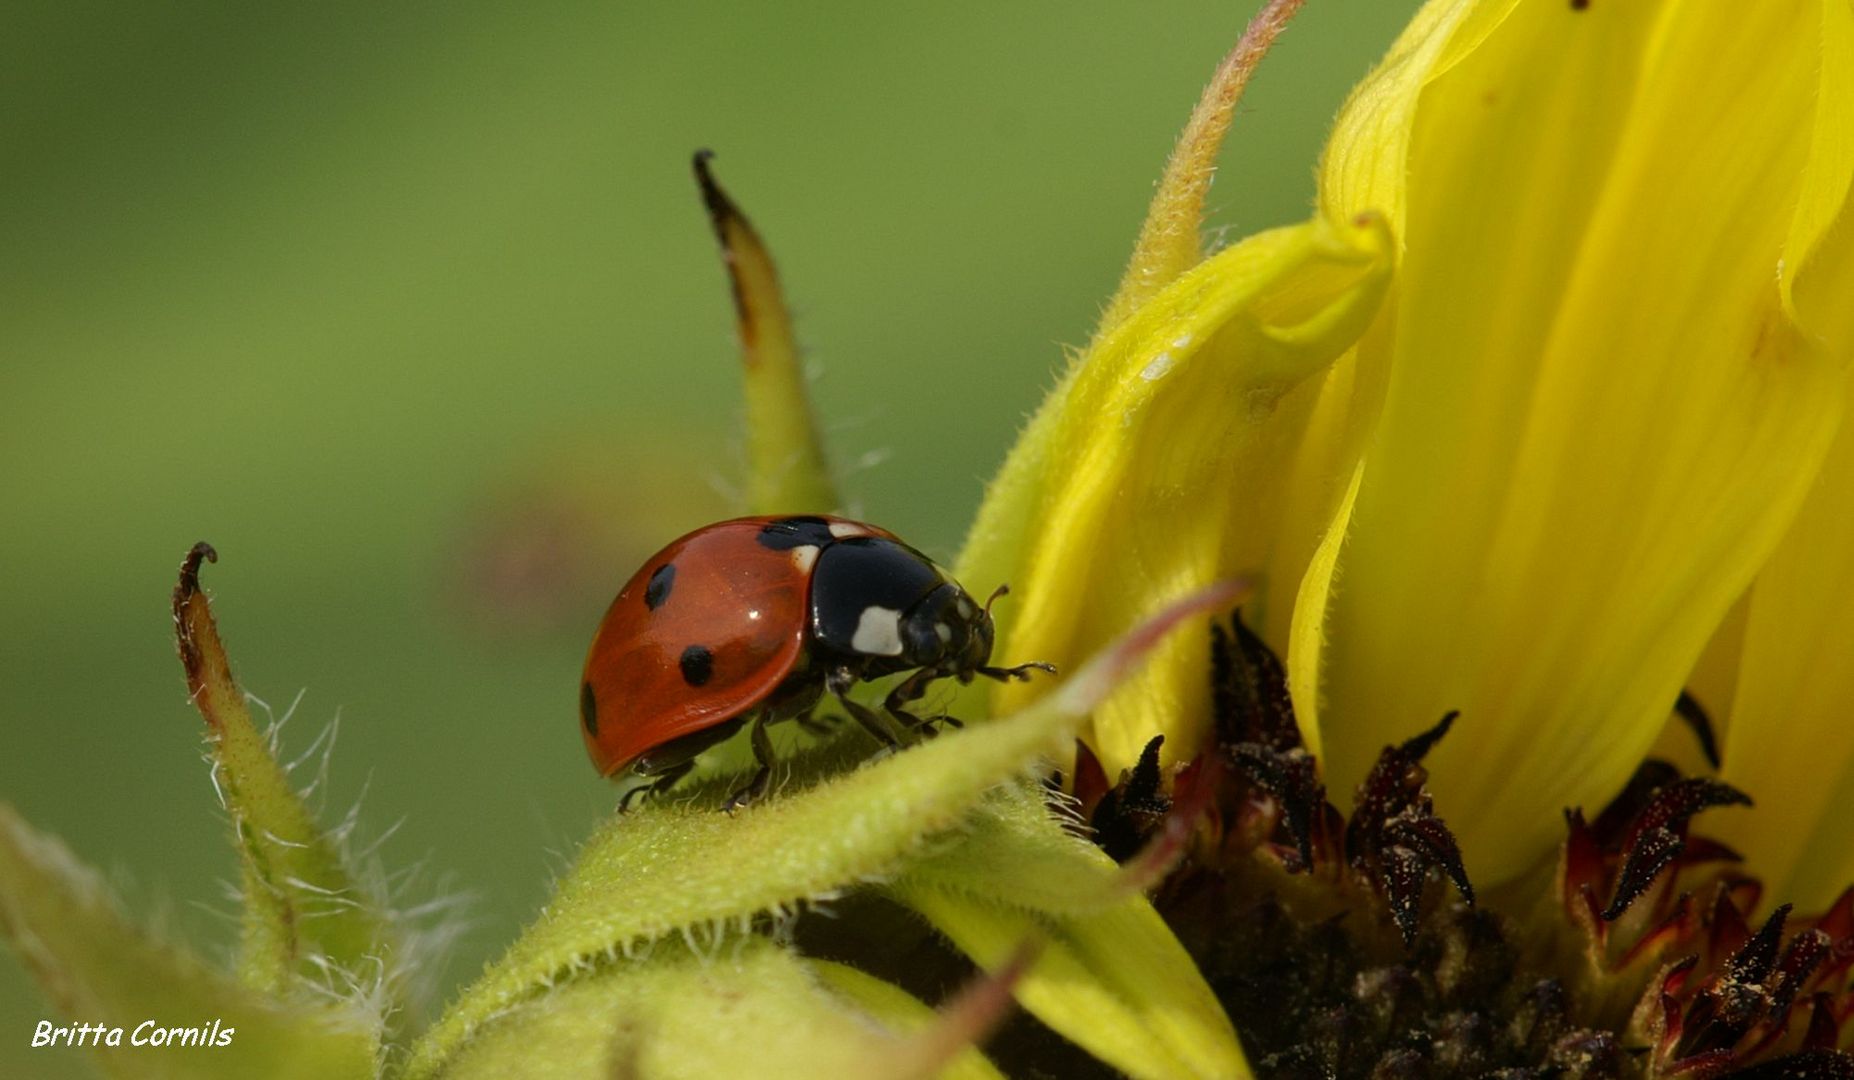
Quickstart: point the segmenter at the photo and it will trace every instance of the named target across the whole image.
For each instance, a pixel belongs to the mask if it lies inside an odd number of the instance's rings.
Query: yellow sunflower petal
[[[1757,799],[1757,812],[1709,823],[1708,828],[1748,854],[1751,870],[1764,877],[1776,897],[1817,909],[1854,881],[1854,832],[1845,809],[1854,782],[1854,671],[1846,660],[1854,651],[1854,624],[1846,616],[1854,600],[1854,428],[1844,423],[1808,499],[1746,599],[1744,621],[1735,641],[1717,642],[1694,675],[1730,691],[1707,703],[1724,712],[1724,777]],[[1811,161],[1792,224],[1782,282],[1803,328],[1846,357],[1854,332],[1854,204],[1848,182],[1854,167],[1854,9],[1842,2],[1824,3],[1820,87]]]
[[[1005,469],[1020,520],[1035,523],[1027,538],[987,531],[994,520],[982,514],[959,570],[960,579],[978,590],[1008,581],[1023,599],[999,607],[1000,661],[1073,663],[1133,624],[1156,603],[1258,568],[1271,544],[1284,467],[1316,400],[1308,381],[1338,357],[1371,321],[1388,276],[1390,238],[1381,218],[1365,215],[1338,225],[1322,219],[1261,234],[1205,261],[1149,301],[1100,341],[1070,379],[1046,403]],[[1153,733],[1166,732],[1168,757],[1189,756],[1208,723],[1207,627],[1190,626],[1158,647],[1151,662],[1096,712],[1090,740],[1109,769],[1130,764]],[[1003,686],[994,698],[993,713],[1011,712],[1045,688],[1041,682]]]
[[[1756,812],[1709,820],[1705,829],[1748,854],[1751,870],[1764,877],[1774,897],[1798,903],[1804,910],[1823,905],[1849,881],[1843,855],[1854,843],[1854,825],[1848,815],[1848,790],[1837,782],[1854,757],[1854,725],[1847,722],[1854,703],[1854,623],[1847,615],[1854,602],[1854,428],[1844,427],[1815,490],[1751,592],[1735,695],[1723,746],[1723,777],[1754,797]],[[1822,850],[1810,852],[1818,821],[1824,830]]]
[[[1845,160],[1814,150],[1822,4],[1526,3],[1430,6],[1380,74],[1355,96],[1327,160],[1324,205],[1341,212],[1362,197],[1404,222],[1391,330],[1361,342],[1359,365],[1389,370],[1384,412],[1365,459],[1333,581],[1305,586],[1291,663],[1303,713],[1317,711],[1331,783],[1341,792],[1362,776],[1378,749],[1459,708],[1463,718],[1430,760],[1433,787],[1478,876],[1495,881],[1522,871],[1553,848],[1561,807],[1605,802],[1652,743],[1707,637],[1775,544],[1803,499],[1842,410],[1839,367],[1846,350],[1792,321],[1780,279],[1786,257],[1819,259],[1840,240],[1825,233],[1825,213],[1793,232],[1799,199],[1845,181]]]

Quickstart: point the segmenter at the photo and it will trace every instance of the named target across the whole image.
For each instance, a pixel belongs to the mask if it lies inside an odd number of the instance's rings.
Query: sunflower
[[[1444,1073],[1525,1065],[1526,1050],[1492,1038],[1477,1059],[1433,1021],[1422,1053],[1383,1038],[1306,1034],[1314,1016],[1367,1028],[1393,994],[1309,992],[1306,979],[1262,970],[1296,957],[1244,933],[1231,903],[1263,923],[1343,910],[1344,867],[1376,883],[1405,939],[1483,961],[1489,935],[1520,959],[1474,993],[1564,992],[1563,1035],[1585,1056],[1652,1046],[1642,1071],[1720,1071],[1844,1044],[1854,911],[1854,730],[1844,720],[1854,438],[1840,431],[1854,331],[1854,15],[1845,3],[1435,2],[1428,4],[1342,111],[1322,162],[1314,217],[1198,260],[1193,228],[1234,73],[1213,84],[1177,151],[1134,258],[1093,342],[1031,423],[991,492],[960,566],[967,576],[1026,582],[1027,602],[1000,615],[1009,651],[1067,661],[1100,646],[1146,602],[1235,574],[1257,574],[1258,594],[1233,627],[1186,626],[1094,714],[1085,735],[1097,780],[1124,775],[1094,823],[1127,834],[1129,797],[1163,801],[1165,772],[1219,751],[1237,775],[1223,783],[1224,835],[1203,862],[1224,910],[1207,912],[1203,881],[1173,882],[1212,981],[1278,983],[1275,1004],[1247,1008],[1280,1070],[1357,1071],[1360,1053]],[[1471,1006],[1430,971],[1305,940],[1306,948],[1360,983],[1405,974],[1424,996],[1492,1028],[1524,1008]],[[1425,926],[1421,877],[1440,868],[1493,922]],[[1326,896],[1304,882],[1261,880],[1230,854],[1276,846],[1281,869],[1332,879]],[[1358,793],[1351,820],[1338,825],[1326,789]],[[1706,818],[1711,840],[1688,835],[1700,810],[1757,804]],[[1009,712],[1041,689],[1003,688],[996,706]],[[1252,956],[1228,958],[1231,937],[1248,940]]]
[[[213,748],[214,780],[235,832],[245,901],[238,965],[225,972],[135,926],[63,847],[0,806],[0,925],[74,1023],[58,1030],[122,1075],[647,1076],[1845,1076],[1854,1075],[1854,733],[1846,601],[1854,595],[1854,436],[1842,429],[1854,322],[1854,11],[1847,0],[1431,0],[1337,117],[1310,217],[1205,254],[1198,234],[1217,153],[1247,81],[1300,4],[1273,0],[1218,70],[1177,143],[1118,291],[991,483],[956,570],[963,582],[1014,587],[997,616],[1001,656],[1056,661],[1061,681],[969,688],[947,706],[966,726],[872,760],[854,730],[793,753],[768,798],[730,816],[712,809],[738,781],[725,757],[684,786],[601,825],[529,928],[428,1026],[419,983],[444,935],[391,899],[384,874],[310,814],[237,685],[199,578],[210,546],[188,553],[173,600],[180,655]],[[817,512],[838,504],[768,250],[698,155],[697,174],[733,279],[741,328],[755,512]],[[107,1041],[113,1018],[165,1010],[196,1016],[215,1053],[158,1058]]]

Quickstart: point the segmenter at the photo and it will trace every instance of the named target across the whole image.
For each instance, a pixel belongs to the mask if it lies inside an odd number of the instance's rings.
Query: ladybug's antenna
[[[1001,584],[994,589],[987,600],[984,606],[984,613],[989,616],[993,605],[998,599],[1009,594],[1010,590],[1008,584]]]

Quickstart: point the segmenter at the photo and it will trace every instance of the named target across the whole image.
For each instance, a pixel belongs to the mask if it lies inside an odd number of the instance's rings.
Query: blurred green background
[[[280,711],[302,693],[284,745],[300,752],[339,714],[325,818],[337,818],[363,795],[364,835],[404,822],[381,850],[390,867],[425,860],[435,892],[468,892],[472,928],[447,965],[446,986],[473,975],[538,906],[551,875],[614,798],[584,760],[573,714],[577,671],[597,617],[636,561],[680,530],[729,512],[740,459],[729,296],[686,166],[693,148],[714,147],[719,175],[773,246],[819,378],[815,395],[858,510],[949,558],[989,475],[1069,343],[1082,343],[1117,276],[1161,163],[1198,90],[1255,6],[1252,2],[860,4],[790,5],[9,5],[0,20],[0,595],[0,796],[112,875],[132,908],[218,955],[234,937],[222,884],[235,870],[170,642],[167,594],[186,547],[210,539],[224,558],[205,574],[242,683]],[[1245,103],[1214,194],[1215,224],[1243,233],[1303,216],[1325,123],[1414,7],[1414,0],[1315,0],[1268,62]],[[0,1076],[64,1075],[82,1054],[26,1049],[45,1006],[11,957],[0,961]]]

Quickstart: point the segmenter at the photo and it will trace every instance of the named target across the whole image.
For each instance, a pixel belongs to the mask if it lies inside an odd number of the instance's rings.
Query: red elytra
[[[722,521],[680,537],[646,561],[614,599],[590,646],[581,687],[582,734],[595,766],[606,776],[627,772],[654,780],[644,791],[664,791],[690,769],[696,756],[752,721],[757,774],[727,805],[730,809],[759,796],[773,763],[764,725],[791,718],[807,719],[827,690],[869,733],[890,746],[898,742],[888,717],[912,729],[928,723],[906,709],[937,678],[1025,678],[1036,663],[1008,669],[989,666],[993,634],[988,608],[978,606],[948,574],[887,530],[845,518],[761,516]],[[886,698],[882,714],[845,696],[856,682],[905,671],[911,673]]]

